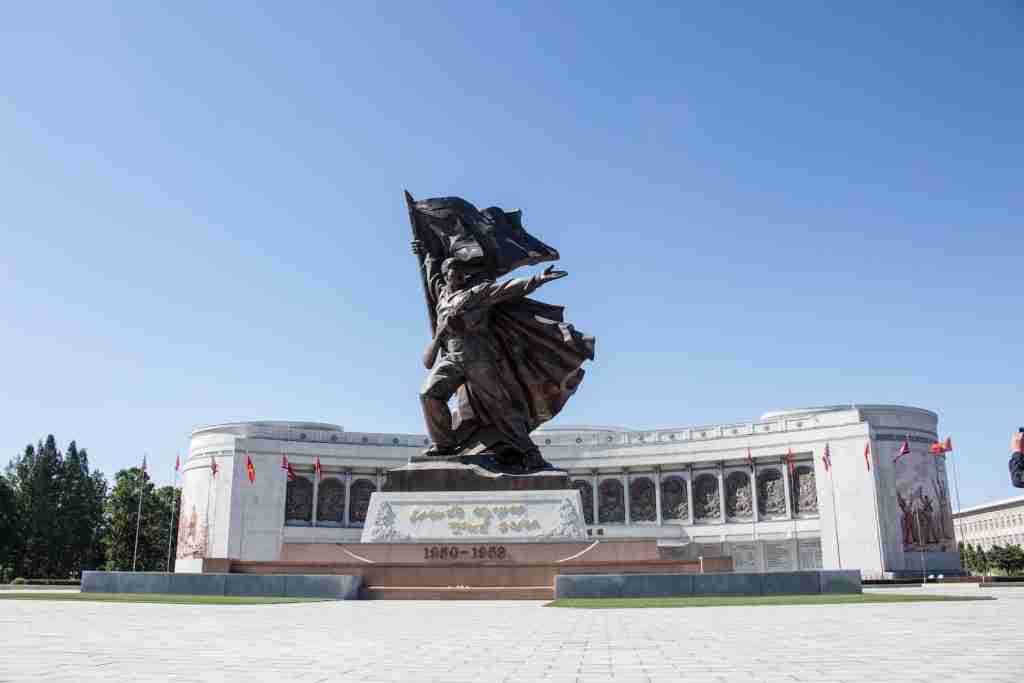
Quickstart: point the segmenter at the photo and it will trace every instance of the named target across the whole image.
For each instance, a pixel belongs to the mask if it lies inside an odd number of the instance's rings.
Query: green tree
[[[976,551],[973,544],[968,543],[965,548],[964,555],[964,568],[970,572],[976,571]]]
[[[984,549],[979,547],[975,560],[976,570],[979,574],[986,574],[989,569],[988,555]]]
[[[35,447],[28,445],[22,455],[14,460],[8,470],[14,482],[19,522],[16,573],[30,577],[52,577],[63,559],[59,527],[59,477],[62,465],[62,458],[52,434]]]
[[[15,561],[15,554],[18,543],[19,523],[15,490],[6,477],[0,474],[0,584],[8,580],[8,571],[12,574]]]
[[[100,539],[103,528],[103,515],[107,484],[101,473],[97,472],[90,473],[87,449],[79,450],[73,440],[69,445],[63,459],[59,487],[60,504],[59,533],[61,544],[65,551],[61,568],[62,573],[78,576],[82,570],[96,568],[101,560]]]
[[[164,571],[167,565],[168,531],[172,534],[172,545],[177,529],[170,529],[172,509],[178,498],[172,486],[157,490],[147,476],[142,473],[138,467],[118,471],[112,491],[107,499],[105,509],[107,527],[103,539],[107,570],[131,570],[136,538],[140,490],[142,486],[142,507],[141,524],[138,530],[138,548],[135,569],[141,571]]]
[[[990,552],[989,559],[991,566],[1006,575],[1014,575],[1024,570],[1024,551],[1017,545],[1003,547],[994,546]]]

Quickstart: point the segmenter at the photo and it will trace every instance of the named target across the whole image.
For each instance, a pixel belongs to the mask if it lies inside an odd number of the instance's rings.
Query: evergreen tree
[[[976,557],[976,568],[978,573],[985,574],[988,572],[989,566],[987,553],[984,549],[979,547]]]
[[[15,569],[20,575],[30,577],[51,577],[61,562],[62,549],[59,528],[59,484],[58,479],[62,465],[62,458],[52,434],[44,441],[40,441],[36,447],[28,445],[21,457],[14,461],[9,469],[14,479],[20,528],[17,551],[18,561]]]
[[[68,447],[63,460],[60,482],[60,527],[59,534],[64,552],[61,574],[79,576],[83,569],[95,568],[99,563],[99,535],[103,526],[103,505],[106,492],[106,483],[99,471],[90,475],[87,450],[78,450],[76,443],[72,441]]]
[[[15,553],[18,543],[19,522],[15,489],[1,473],[0,476],[0,583],[4,583],[14,576],[7,577],[9,572],[13,575],[15,560]]]
[[[967,543],[964,554],[964,568],[972,573],[976,571],[976,551],[973,544]]]
[[[135,544],[139,505],[140,485],[142,486],[142,515],[138,533],[138,548],[135,569],[139,571],[164,571],[167,565],[168,531],[172,534],[172,545],[177,529],[169,529],[173,503],[177,500],[173,487],[164,487],[158,490],[139,468],[131,468],[117,472],[114,486],[106,502],[105,508],[107,527],[103,540],[107,570],[131,570]]]

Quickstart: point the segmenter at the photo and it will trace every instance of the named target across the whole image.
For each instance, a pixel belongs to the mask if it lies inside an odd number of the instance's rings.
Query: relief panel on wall
[[[661,483],[662,493],[661,501],[662,505],[662,515],[664,520],[687,520],[689,516],[686,481],[683,477],[676,475],[663,476]]]
[[[365,478],[354,479],[351,485],[351,499],[350,515],[352,524],[364,524],[371,496],[376,490],[376,486],[374,482]]]
[[[630,481],[630,522],[654,522],[657,518],[655,485],[651,478],[643,476],[633,476]]]
[[[326,477],[319,482],[317,501],[317,524],[332,525],[344,525],[345,491],[345,483],[336,477]]]
[[[726,513],[728,518],[740,520],[753,520],[753,501],[750,478],[746,472],[734,471],[725,478],[726,496]]]
[[[580,492],[585,524],[590,525],[594,524],[593,493],[593,488],[591,482],[587,480],[578,480],[572,481],[572,486]]]
[[[605,479],[599,483],[599,523],[623,523],[625,519],[624,494],[622,483],[617,479]]]
[[[778,470],[773,468],[761,471],[757,476],[757,483],[758,489],[757,493],[759,512],[760,516],[785,516],[786,509],[784,481]]]
[[[794,498],[795,510],[796,514],[818,514],[818,501],[814,468],[806,465],[796,466],[793,477],[793,489],[796,493]]]
[[[899,519],[900,536],[903,552],[956,552],[956,544],[953,531],[951,506],[944,459],[924,452],[912,452],[898,457],[894,460],[894,472]]]
[[[286,484],[285,523],[289,525],[306,525],[311,524],[312,518],[313,496],[313,484],[309,479],[300,476]]]
[[[705,521],[719,520],[721,515],[721,502],[717,476],[709,474],[701,474],[695,478],[693,486],[694,506],[694,513],[695,519]]]

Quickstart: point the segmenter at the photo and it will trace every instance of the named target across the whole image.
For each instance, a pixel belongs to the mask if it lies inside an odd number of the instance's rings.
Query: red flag
[[[288,481],[294,481],[298,478],[291,464],[289,462],[286,469]]]
[[[787,448],[787,453],[785,459],[787,463],[790,475],[792,476],[795,471],[794,457],[791,448]]]
[[[909,454],[910,453],[909,438],[908,436],[901,444],[897,455],[893,462],[896,462],[899,458]]]
[[[247,455],[247,462],[246,464],[247,476],[251,484],[255,481],[256,472],[255,467],[249,455]]]
[[[929,450],[933,455],[940,456],[946,452],[943,443],[937,441],[930,446]]]
[[[831,468],[831,460],[829,444],[827,442],[825,448],[823,458],[824,464],[827,472],[830,472]]]
[[[314,466],[314,473],[318,480],[319,480],[322,475],[322,470],[320,461],[319,456],[316,456]]]
[[[949,452],[953,451],[953,445],[951,439],[951,437],[947,437],[943,445],[944,451]]]
[[[281,459],[281,464],[280,466],[282,470],[288,471],[290,466],[286,455],[282,454]]]
[[[867,471],[871,471],[871,467],[870,458],[871,454],[870,445],[870,441],[866,443],[864,451],[864,458]]]
[[[210,467],[212,476],[215,478],[218,472],[219,468],[217,464],[216,460],[211,458],[211,462]]]
[[[178,472],[180,469],[180,455],[176,455],[175,472]]]

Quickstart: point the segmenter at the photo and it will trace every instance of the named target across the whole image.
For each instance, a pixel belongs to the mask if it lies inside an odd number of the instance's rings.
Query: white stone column
[[[694,523],[694,506],[692,481],[693,475],[692,465],[687,465],[687,475],[685,479],[686,485],[688,508],[688,524],[692,526]]]
[[[656,513],[656,521],[659,528],[663,523],[661,484],[661,467],[655,467],[654,470],[655,491]]]
[[[630,526],[631,522],[630,505],[629,471],[624,471],[619,477],[624,489],[625,524]]]
[[[756,463],[752,464],[751,481],[752,514],[753,523],[759,522],[759,514],[757,484],[757,480]]]
[[[344,526],[349,527],[351,523],[350,517],[351,501],[351,492],[352,474],[351,470],[346,470],[344,473],[345,499],[344,506]]]
[[[599,505],[598,476],[598,470],[594,469],[591,474],[592,494],[593,525],[597,526],[601,522],[598,515]]]
[[[720,461],[718,464],[717,474],[720,508],[720,524],[726,524],[726,494],[724,482],[724,464]]]
[[[312,475],[313,490],[312,509],[311,526],[317,526],[317,521],[318,497],[319,479],[315,472]]]
[[[788,466],[784,459],[780,461],[780,471],[782,472],[784,483],[784,492],[786,500],[786,519],[793,519],[793,501],[791,496],[790,475]]]

